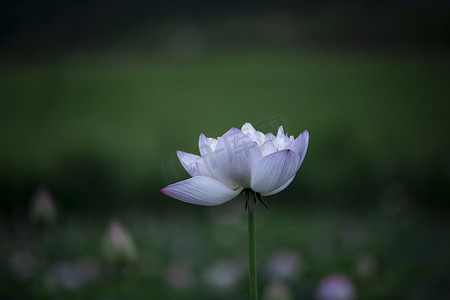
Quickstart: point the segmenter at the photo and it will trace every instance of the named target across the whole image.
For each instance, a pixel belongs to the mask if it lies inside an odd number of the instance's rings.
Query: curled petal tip
[[[161,193],[166,194],[165,189],[166,188],[164,188],[160,190]]]
[[[306,141],[309,141],[309,134],[308,130],[304,130],[300,135],[301,136],[303,136]]]
[[[284,134],[284,129],[282,125],[281,125],[278,130],[277,135],[284,135],[285,133]]]
[[[247,122],[241,127],[241,131],[245,131],[254,132],[255,130],[251,123]]]

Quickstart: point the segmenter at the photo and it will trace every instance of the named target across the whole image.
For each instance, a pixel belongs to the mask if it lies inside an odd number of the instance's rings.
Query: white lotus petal
[[[188,153],[181,151],[177,151],[177,155],[182,165],[185,169],[192,177],[197,176],[206,176],[211,177],[211,176],[205,165],[203,158],[200,156],[189,153]]]
[[[294,152],[292,150],[286,149],[287,150],[278,151],[263,157],[257,162],[254,165],[252,169],[251,188],[255,191],[264,194],[268,194],[283,186],[290,178],[294,176],[298,169],[300,157]]]
[[[210,146],[213,151],[214,151],[217,144],[217,139],[211,138],[207,138],[207,142],[209,146]]]
[[[203,162],[210,175],[210,177],[218,179],[214,176],[216,172],[211,172],[216,169],[217,169],[217,166],[214,159],[214,152],[211,148],[207,139],[203,133],[201,133],[199,139],[199,149],[202,159],[203,157]]]
[[[218,168],[211,170],[212,165],[205,164],[213,176],[231,187],[237,186],[246,187],[250,187],[251,177],[251,170],[254,162],[261,158],[261,152],[256,142],[254,142],[246,135],[236,128],[230,130],[219,139],[216,149],[214,152],[214,164],[215,162]]]
[[[272,141],[274,143],[276,142],[276,138],[272,133],[268,133],[264,136],[266,136],[266,139],[268,139]]]
[[[199,143],[198,145],[200,153],[202,157],[205,157],[205,155],[210,155],[208,154],[213,152],[213,151],[210,146],[210,144],[208,140],[204,134],[202,132],[199,137]]]
[[[264,196],[268,196],[276,194],[282,191],[286,188],[288,187],[295,177],[295,175],[290,179],[283,185],[279,188],[271,192],[267,193],[263,193],[262,195]]]
[[[301,165],[306,154],[309,142],[309,134],[307,130],[305,130],[292,142],[287,146],[287,148],[295,152],[299,155],[300,159],[299,164]]]
[[[241,131],[245,134],[253,134],[251,135],[255,134],[256,130],[255,129],[251,124],[247,122],[248,123],[246,123],[242,126]]]
[[[197,176],[192,178],[179,182],[170,185],[161,190],[162,193],[181,201],[193,204],[209,206],[218,205],[230,200],[237,196],[242,190],[242,188],[234,190],[229,188],[229,187],[218,181],[209,177],[203,176]]]
[[[286,143],[286,136],[284,133],[284,131],[283,126],[280,126],[274,143],[275,147],[279,150],[283,150]]]
[[[277,138],[280,138],[285,136],[284,130],[283,126],[280,126],[277,133]]]
[[[263,157],[264,156],[265,156],[277,151],[277,150],[272,141],[271,140],[267,140],[265,143],[260,146],[261,152]]]
[[[204,161],[203,157],[202,159],[196,162],[196,169],[201,176],[205,176],[213,178],[213,177],[209,172],[204,162]]]
[[[246,134],[252,141],[257,142],[258,146],[261,146],[267,139],[265,135],[259,131],[255,130],[251,124],[249,123],[245,123],[247,124],[244,124],[241,130],[244,134]]]
[[[256,131],[254,135],[254,139],[253,140],[257,142],[259,147],[260,146],[263,145],[267,140],[267,138],[262,132],[258,131]]]
[[[184,152],[179,150],[178,152],[177,150],[177,155],[181,163],[184,168],[192,177],[201,175],[201,174],[198,169],[197,163],[198,161],[202,161],[202,157],[189,153]]]

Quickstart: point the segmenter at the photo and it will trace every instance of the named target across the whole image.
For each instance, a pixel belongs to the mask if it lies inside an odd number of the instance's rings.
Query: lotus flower
[[[161,190],[164,194],[188,203],[208,206],[219,205],[234,198],[244,190],[251,193],[266,205],[261,196],[267,196],[275,194],[283,190],[291,183],[303,161],[308,147],[309,135],[306,130],[296,138],[285,134],[281,125],[276,136],[271,133],[265,134],[257,130],[249,123],[245,123],[241,129],[232,128],[223,135],[217,139],[207,138],[204,134],[200,134],[199,143],[200,156],[180,151],[176,152],[182,165],[192,178],[169,185]]]

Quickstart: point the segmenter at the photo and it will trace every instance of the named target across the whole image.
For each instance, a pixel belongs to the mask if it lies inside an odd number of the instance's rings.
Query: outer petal
[[[300,158],[294,151],[287,149],[273,153],[262,158],[255,164],[252,170],[251,188],[255,191],[264,194],[268,194],[275,191],[280,188],[289,180],[294,176],[298,169]]]
[[[289,149],[295,152],[299,155],[300,159],[299,164],[300,166],[306,154],[309,142],[309,131],[305,130],[292,142],[287,146],[287,149]]]
[[[286,188],[288,187],[295,177],[295,174],[292,178],[287,181],[284,185],[277,189],[271,192],[267,193],[266,193],[261,194],[264,196],[268,196],[276,194],[282,191]]]
[[[209,206],[218,205],[230,200],[237,196],[242,190],[242,188],[235,190],[231,189],[222,183],[209,177],[203,176],[198,176],[172,184],[162,189],[161,192],[169,196],[182,201],[193,204]]]
[[[214,154],[214,161],[217,167],[215,170],[212,165],[205,164],[212,175],[217,179],[225,183],[231,187],[241,186],[242,187],[250,187],[251,179],[251,170],[255,162],[261,158],[261,152],[256,142],[254,142],[245,134],[236,128],[232,128],[219,139]]]

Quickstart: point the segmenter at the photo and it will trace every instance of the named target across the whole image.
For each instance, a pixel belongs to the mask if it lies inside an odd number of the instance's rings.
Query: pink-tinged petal
[[[306,154],[309,142],[309,131],[305,130],[292,142],[288,145],[287,149],[289,149],[295,152],[300,156],[299,167],[303,161]]]
[[[198,161],[202,160],[202,157],[189,153],[188,153],[181,151],[177,151],[177,155],[180,161],[180,162],[184,168],[192,177],[201,175],[198,169],[197,164]]]
[[[251,189],[262,194],[268,194],[275,191],[281,187],[290,179],[294,176],[298,169],[300,157],[292,150],[286,149],[265,156],[256,163],[252,169]]]
[[[282,191],[286,188],[288,187],[295,177],[295,175],[290,179],[283,185],[279,188],[271,192],[267,193],[263,193],[262,195],[264,196],[268,196],[276,194]]]
[[[186,180],[172,184],[162,189],[161,192],[169,196],[181,201],[193,204],[209,206],[218,205],[230,200],[237,196],[242,190],[242,188],[235,190],[232,189],[220,182],[209,177],[203,176],[197,176]]]
[[[214,154],[214,163],[216,164],[216,168],[206,162],[206,165],[211,174],[217,179],[231,187],[250,187],[251,179],[251,170],[254,163],[262,157],[261,152],[256,142],[252,141],[248,136],[236,128],[230,130],[219,139]]]

